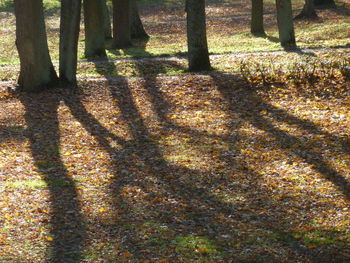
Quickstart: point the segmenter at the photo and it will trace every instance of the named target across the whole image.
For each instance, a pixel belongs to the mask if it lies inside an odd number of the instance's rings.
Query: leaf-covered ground
[[[158,58],[146,60],[118,60],[124,57],[182,53],[186,50],[184,12],[178,1],[168,0],[164,6],[141,7],[141,13],[151,40],[147,43],[137,43],[134,49],[116,51],[110,50],[108,56],[116,60],[84,62],[78,65],[79,89],[55,89],[31,95],[13,91],[10,83],[0,82],[0,262],[58,262],[156,262],[160,263],[175,262],[318,262],[350,262],[350,218],[349,214],[350,174],[350,65],[348,45],[348,0],[331,10],[318,10],[321,20],[310,22],[295,22],[299,47],[343,47],[330,50],[299,50],[294,52],[212,55],[211,60],[216,71],[199,75],[185,73],[187,65],[185,58]],[[249,1],[207,1],[209,48],[213,53],[231,53],[243,51],[278,50],[273,1],[267,1],[266,38],[252,38],[249,33]],[[14,42],[14,16],[9,13],[2,13],[0,62],[7,65],[0,68],[0,80],[15,83],[19,67],[7,64],[18,63]],[[58,14],[53,12],[46,17],[52,59],[57,60]],[[293,1],[296,14],[301,7],[303,1]],[[81,59],[84,45],[82,31],[79,53]],[[55,8],[54,1],[44,1]]]
[[[111,77],[82,81],[77,90],[57,89],[34,95],[19,93],[3,88],[0,94],[0,261],[6,262],[264,262],[350,262],[349,200],[350,160],[350,109],[349,92],[334,85],[327,95],[309,96],[292,86],[264,88],[235,74],[216,72],[202,75],[183,74],[178,76]]]

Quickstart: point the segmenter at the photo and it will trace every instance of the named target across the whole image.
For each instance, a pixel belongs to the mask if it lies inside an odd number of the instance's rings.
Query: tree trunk
[[[286,49],[292,49],[296,48],[296,43],[294,29],[293,20],[292,7],[291,0],[276,0],[277,15],[277,19],[279,34],[279,38],[282,46]]]
[[[106,0],[102,0],[103,8],[104,27],[105,33],[105,38],[108,39],[112,39],[112,32],[110,16],[109,8],[108,7],[107,2]]]
[[[252,0],[251,22],[251,33],[256,36],[262,35],[266,35],[265,34],[263,23],[263,0]]]
[[[145,30],[139,15],[138,7],[137,6],[136,0],[130,0],[131,2],[131,38],[134,39],[149,39],[149,36]]]
[[[78,42],[80,26],[81,0],[61,0],[61,10],[60,33],[60,80],[64,83],[68,83],[72,85],[76,85],[77,56],[78,48]]]
[[[207,42],[206,27],[205,8],[205,0],[186,0],[187,24],[187,32],[188,48],[189,70],[192,71],[210,70],[211,68],[209,57],[208,47]]]
[[[23,90],[31,92],[38,92],[51,86],[55,85],[58,79],[51,60],[48,47],[45,25],[42,0],[15,0],[16,30],[16,44],[20,60],[20,73],[18,83]]]
[[[130,4],[130,0],[113,0],[113,48],[120,49],[127,48],[131,46],[132,45],[131,40],[130,12],[131,8]]]
[[[98,57],[106,57],[105,44],[105,22],[103,8],[103,0],[84,0],[84,14],[85,36],[85,57],[89,58]]]
[[[315,6],[318,7],[323,7],[327,6],[332,7],[336,7],[335,1],[333,0],[313,0]]]
[[[293,19],[314,19],[318,18],[318,17],[316,13],[315,8],[313,1],[314,0],[305,0],[305,3],[303,8],[300,14],[299,14]]]

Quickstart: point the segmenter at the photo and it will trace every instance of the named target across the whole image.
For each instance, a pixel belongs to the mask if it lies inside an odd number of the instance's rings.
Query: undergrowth
[[[350,79],[350,59],[348,58],[325,60],[321,58],[308,57],[289,63],[277,63],[271,60],[269,61],[255,61],[241,60],[239,64],[240,72],[245,79],[256,86],[265,87],[270,87],[274,85],[284,88],[292,89],[299,93],[309,96],[333,97],[342,96],[350,91],[350,88],[348,82]]]

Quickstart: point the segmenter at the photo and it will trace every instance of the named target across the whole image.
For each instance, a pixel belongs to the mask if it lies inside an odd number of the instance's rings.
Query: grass
[[[224,1],[220,2],[214,1],[208,3],[208,39],[210,53],[219,54],[243,52],[255,52],[265,50],[281,50],[277,36],[276,23],[274,15],[266,15],[265,25],[267,32],[267,37],[252,37],[249,32],[249,2]],[[148,1],[143,1],[141,11],[146,29],[151,34],[151,39],[146,43],[135,42],[135,46],[129,49],[116,51],[108,49],[108,58],[148,57],[153,56],[185,54],[187,50],[184,15],[182,4],[177,1],[160,1],[165,5],[158,5],[159,13],[154,14],[147,5]],[[297,45],[303,48],[312,47],[321,47],[344,46],[349,44],[348,17],[340,12],[325,10],[319,10],[320,20],[315,22],[296,22],[296,29]],[[18,64],[17,54],[14,43],[14,16],[8,16],[3,21],[3,28],[0,32],[2,40],[0,60],[0,64]],[[51,12],[58,8],[58,1],[44,1],[46,9],[53,14],[47,17],[47,26],[49,43],[52,59],[58,62],[58,32],[59,22],[58,13]],[[82,31],[79,44],[79,59],[84,59],[84,35]],[[11,1],[3,1],[1,6],[5,9],[11,9]],[[274,10],[272,2],[267,2],[265,11],[269,12]],[[176,10],[172,13],[166,12],[169,4]],[[300,8],[302,1],[294,2],[296,10]],[[235,18],[236,13],[244,16]],[[337,8],[346,10],[346,6]],[[107,43],[107,48],[111,44]]]
[[[184,255],[188,262],[208,262],[208,260],[215,260],[215,255],[220,253],[217,248],[213,241],[205,237],[198,237],[189,235],[191,236],[180,236],[175,239],[172,243],[175,247],[175,251]]]
[[[60,7],[60,1],[56,0],[43,0],[43,2],[44,8],[47,14],[50,14],[57,13]],[[14,12],[14,2],[11,0],[0,0],[0,12]]]
[[[44,187],[47,187],[47,185],[45,181],[41,180],[26,180],[24,181],[17,181],[9,183],[6,184],[6,187],[17,188],[21,188],[36,189]]]
[[[30,179],[32,180],[21,180],[17,181],[9,182],[5,184],[5,187],[9,188],[18,189],[26,189],[30,190],[42,188],[46,188],[49,186],[47,185],[52,185],[56,187],[67,187],[71,184],[68,181],[60,179],[48,180],[49,181],[34,179]],[[52,164],[47,164],[47,167],[51,167],[55,165]]]

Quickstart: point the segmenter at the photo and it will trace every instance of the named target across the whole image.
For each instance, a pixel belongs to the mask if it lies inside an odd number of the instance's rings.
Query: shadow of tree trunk
[[[330,140],[338,139],[341,143],[341,147],[344,153],[349,153],[350,149],[349,143],[342,139],[322,131],[316,125],[309,121],[301,120],[294,116],[292,116],[283,110],[275,108],[274,106],[263,101],[252,87],[247,83],[244,85],[245,89],[234,93],[232,89],[225,83],[229,83],[230,76],[220,75],[212,75],[212,76],[216,82],[219,90],[230,106],[231,111],[237,113],[243,119],[250,123],[258,129],[266,132],[275,138],[279,143],[279,147],[288,151],[299,157],[313,167],[313,169],[323,175],[323,177],[332,182],[337,189],[343,193],[349,201],[350,195],[350,183],[343,175],[338,173],[334,168],[330,167],[320,154],[315,152],[307,147],[303,146],[303,144],[298,138],[279,128],[272,124],[270,120],[261,114],[261,110],[267,110],[272,118],[276,120],[297,125],[311,134],[324,134]],[[234,104],[234,102],[239,102],[239,105]],[[251,110],[248,114],[247,109]],[[298,144],[297,148],[293,147]]]
[[[25,119],[27,127],[26,135],[29,140],[31,150],[35,165],[48,187],[50,197],[49,200],[51,207],[51,218],[49,223],[51,227],[50,233],[53,239],[49,248],[51,256],[50,262],[55,262],[59,263],[66,262],[80,262],[84,245],[84,238],[85,234],[84,223],[80,210],[78,196],[74,180],[69,176],[66,168],[61,159],[60,152],[60,135],[57,111],[60,103],[60,99],[57,94],[47,91],[40,94],[21,94],[20,99],[25,108]]]

